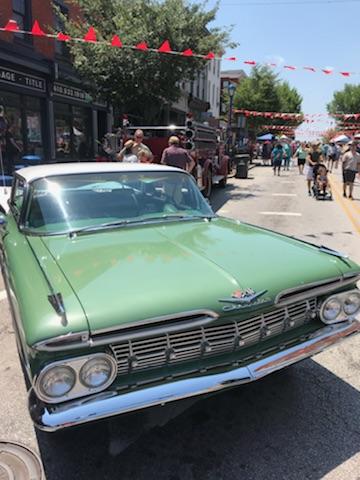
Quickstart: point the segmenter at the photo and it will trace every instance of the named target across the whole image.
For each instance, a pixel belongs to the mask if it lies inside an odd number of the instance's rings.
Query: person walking
[[[305,144],[303,143],[301,144],[300,144],[295,153],[295,157],[297,157],[298,161],[299,174],[303,176],[305,161],[306,163],[307,152],[305,148]]]
[[[161,164],[176,167],[191,172],[195,164],[195,163],[188,150],[185,149],[180,146],[180,139],[176,136],[171,136],[168,142],[169,146],[163,151],[161,160]]]
[[[355,178],[357,173],[360,174],[360,155],[357,151],[357,142],[352,141],[348,144],[350,148],[342,157],[343,186],[343,195],[346,199],[347,195],[347,186],[349,191],[349,199],[353,201],[353,190]]]
[[[274,173],[274,175],[276,175],[276,171],[278,172],[278,176],[280,176],[280,172],[284,154],[282,145],[280,143],[276,145],[271,154],[272,161]]]
[[[290,166],[291,159],[292,155],[292,151],[288,141],[285,141],[283,144],[283,152],[284,166],[283,170],[289,170]]]
[[[314,169],[322,160],[322,154],[319,148],[319,142],[313,142],[310,151],[307,156],[306,171],[306,176],[308,191],[308,195],[310,196],[312,195],[311,190],[314,179]]]
[[[8,175],[12,175],[15,168],[15,164],[19,154],[23,151],[16,141],[14,135],[14,125],[9,125],[6,131],[5,136],[5,153],[3,161],[5,174]]]

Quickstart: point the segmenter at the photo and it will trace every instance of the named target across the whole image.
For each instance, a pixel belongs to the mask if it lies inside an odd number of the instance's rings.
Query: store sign
[[[26,74],[10,69],[0,66],[0,82],[2,82],[16,86],[20,86],[41,92],[46,92],[46,84],[45,80],[35,76]]]
[[[53,86],[53,93],[56,95],[77,100],[86,102],[90,100],[91,100],[91,98],[88,93],[83,90],[79,89],[69,86],[58,83],[54,83]]]

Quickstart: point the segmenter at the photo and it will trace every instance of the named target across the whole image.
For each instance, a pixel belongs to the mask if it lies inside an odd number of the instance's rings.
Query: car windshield
[[[214,215],[210,207],[202,196],[194,181],[188,174],[180,172],[162,172],[158,171],[146,172],[113,172],[77,174],[54,176],[33,181],[30,186],[30,199],[26,215],[25,226],[28,231],[44,235],[69,233],[83,230],[87,231],[106,229],[111,223],[116,223],[120,226],[141,222],[162,222],[212,216]]]

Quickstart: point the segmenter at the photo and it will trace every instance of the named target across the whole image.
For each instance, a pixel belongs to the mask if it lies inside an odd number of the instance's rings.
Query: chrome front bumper
[[[96,395],[54,406],[47,405],[40,401],[31,389],[29,399],[29,408],[32,419],[36,427],[45,431],[52,432],[63,428],[151,407],[187,398],[219,391],[223,389],[253,381],[318,353],[349,336],[360,332],[360,319],[324,327],[313,334],[307,341],[260,360],[254,362],[246,366],[222,373],[216,374],[210,374],[199,377],[181,380],[124,393],[113,391],[106,391]]]

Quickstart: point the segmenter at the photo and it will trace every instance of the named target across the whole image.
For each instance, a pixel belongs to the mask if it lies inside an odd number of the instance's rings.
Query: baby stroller
[[[314,197],[318,200],[333,200],[330,183],[328,177],[328,170],[324,164],[317,164],[313,169],[313,191]]]

